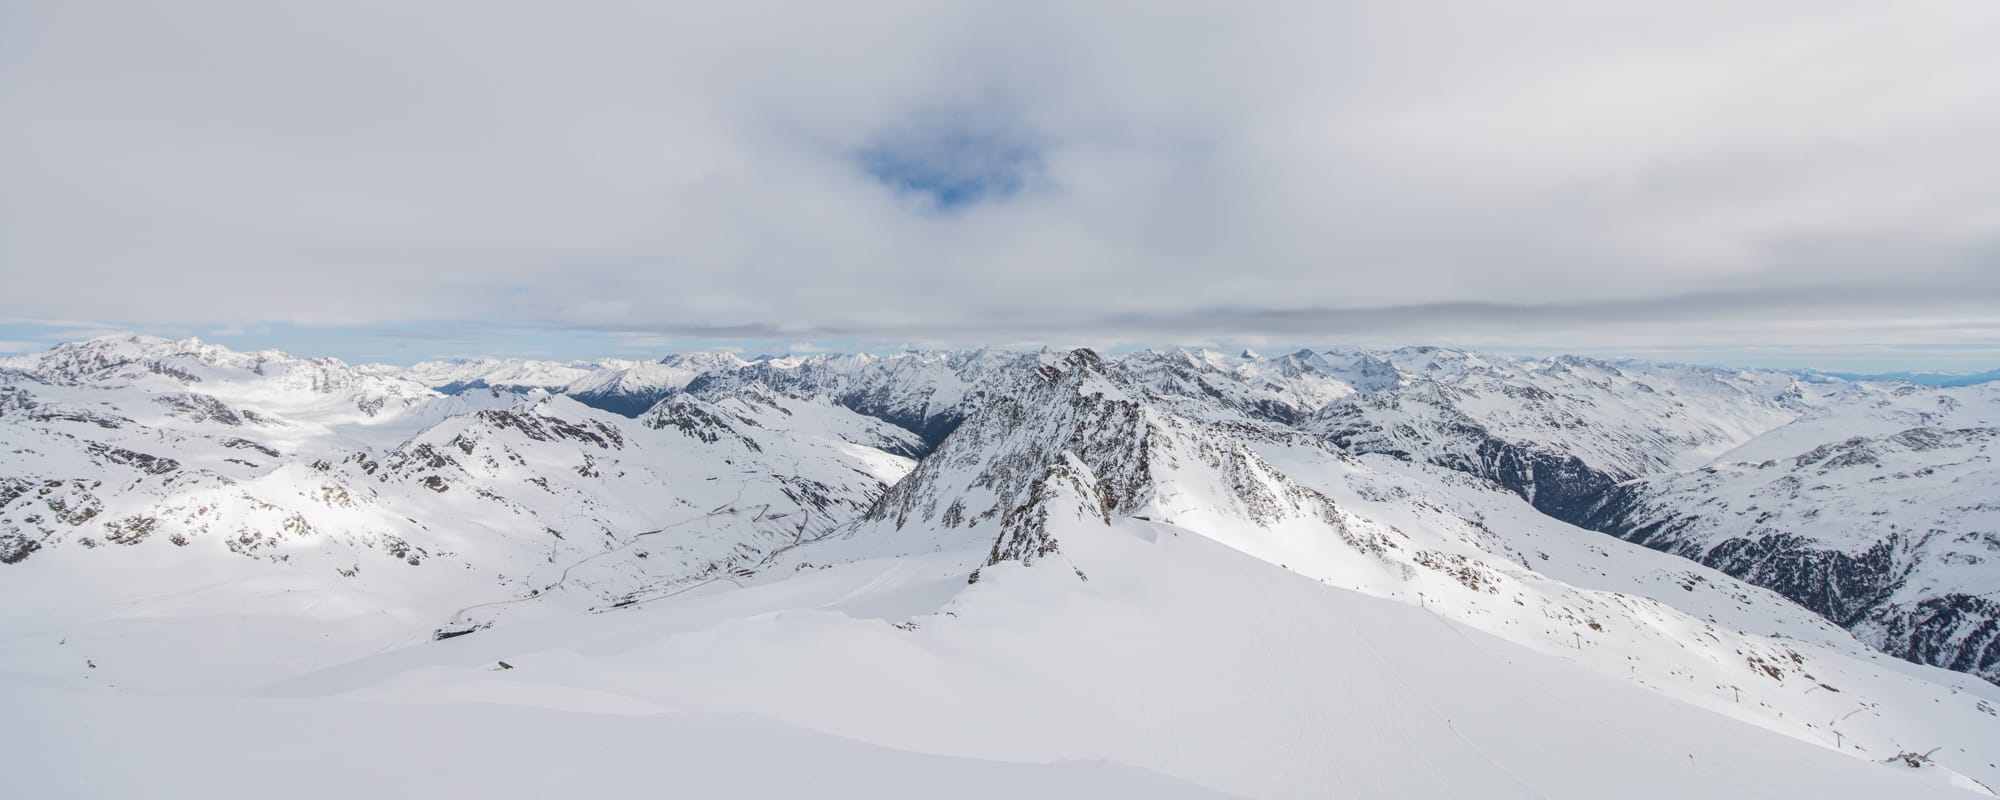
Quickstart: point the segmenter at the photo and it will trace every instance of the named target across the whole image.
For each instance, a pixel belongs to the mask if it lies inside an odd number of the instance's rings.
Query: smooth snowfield
[[[9,688],[8,707],[22,714],[4,735],[10,797],[61,798],[199,797],[217,800],[283,798],[803,797],[828,798],[936,797],[983,798],[1218,798],[1226,795],[1118,765],[1096,763],[1012,764],[893,751],[751,717],[677,714],[637,717],[477,703],[442,705],[236,700],[118,699],[61,692],[23,696]],[[58,748],[68,757],[61,761],[16,761],[19,751],[42,753]]]
[[[118,698],[8,684],[8,707],[27,710],[33,724],[9,726],[0,774],[30,778],[21,787],[81,797],[127,797],[135,786],[166,796],[421,795],[534,796],[599,788],[756,797],[809,789],[817,796],[933,796],[944,785],[954,795],[1144,797],[1204,796],[1146,771],[1228,794],[1263,798],[1314,797],[1969,797],[1943,772],[1872,763],[1706,712],[1639,685],[1454,624],[1428,611],[1320,584],[1175,527],[1128,520],[1065,530],[1066,559],[988,567],[974,586],[962,578],[976,551],[867,561],[575,619],[527,620],[461,638],[406,648],[290,680],[253,698]]]

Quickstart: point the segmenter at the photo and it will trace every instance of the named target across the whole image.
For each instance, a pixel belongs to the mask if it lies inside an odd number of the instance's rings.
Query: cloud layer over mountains
[[[2000,340],[2000,161],[1989,156],[2000,131],[2000,10],[1987,3],[1455,2],[1301,5],[901,2],[825,5],[467,2],[276,5],[238,0],[82,5],[31,0],[0,15],[0,262],[11,277],[0,316],[172,324],[244,323],[371,324],[491,319],[698,337],[1019,341],[1090,337],[1159,342],[1240,337],[1324,340],[1380,331],[1467,342],[1549,341],[1616,330],[1629,342],[1916,343],[1991,345]]]

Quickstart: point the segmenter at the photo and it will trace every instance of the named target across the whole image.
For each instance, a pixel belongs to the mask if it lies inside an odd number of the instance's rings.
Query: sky
[[[406,362],[444,356],[623,357],[719,347],[753,353],[971,346],[1236,347],[1439,344],[1530,354],[1565,352],[1711,363],[1884,371],[2000,368],[2000,28],[2000,6],[1990,2],[1414,0],[1400,3],[972,2],[348,2],[0,0],[0,351],[24,351],[93,332],[136,331],[366,361]]]

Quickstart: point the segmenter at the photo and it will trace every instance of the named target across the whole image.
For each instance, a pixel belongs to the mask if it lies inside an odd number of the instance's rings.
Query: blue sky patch
[[[1004,201],[1018,194],[1045,170],[1041,148],[1017,133],[981,126],[972,118],[951,116],[908,127],[884,137],[855,155],[859,166],[872,179],[899,194],[924,199],[938,212],[951,212],[982,203]]]

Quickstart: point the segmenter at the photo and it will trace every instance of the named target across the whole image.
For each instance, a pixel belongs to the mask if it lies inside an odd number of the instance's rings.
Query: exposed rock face
[[[490,593],[529,592],[561,573],[574,593],[606,602],[652,587],[745,564],[857,516],[910,464],[895,453],[920,449],[916,436],[837,407],[754,388],[712,401],[686,396],[639,421],[606,414],[561,397],[469,391],[449,398],[398,378],[270,353],[247,355],[196,343],[114,338],[58,348],[50,353],[10,360],[0,376],[0,563],[39,574],[105,559],[107,569],[150,563],[171,567],[146,573],[170,584],[177,573],[239,577],[264,569],[295,569],[378,591],[403,579],[394,569],[423,567],[440,592],[466,583]],[[638,533],[672,531],[644,543],[644,557],[596,560],[588,570],[567,574],[565,565],[631,544]],[[381,558],[399,562],[392,570],[363,569]]]
[[[1487,478],[1517,493],[1544,513],[1575,523],[1595,496],[1621,481],[1697,466],[1795,417],[1801,409],[1801,384],[1787,375],[1710,369],[1621,364],[1571,357],[1539,362],[1520,362],[1437,348],[1414,348],[1386,354],[1402,375],[1401,383],[1337,400],[1302,425],[1352,450],[1426,462]]]
[[[2000,683],[2000,606],[1990,598],[2000,585],[2000,509],[1990,492],[2000,472],[1991,461],[2000,428],[1915,428],[1887,435],[1855,437],[1813,448],[1792,458],[1716,465],[1699,471],[1626,482],[1604,493],[1578,520],[1583,525],[1704,563],[1738,578],[1778,592],[1850,630],[1885,652],[1910,660],[1973,673]]]
[[[0,424],[12,451],[0,482],[0,563],[78,550],[208,552],[286,563],[309,541],[425,564],[463,559],[480,545],[439,533],[471,518],[477,531],[528,529],[535,562],[494,568],[518,581],[566,550],[728,507],[744,513],[668,567],[664,546],[630,576],[695,573],[747,562],[849,520],[976,539],[992,564],[1041,560],[1064,553],[1060,531],[1137,516],[1173,523],[1201,509],[1260,530],[1295,524],[1378,555],[1394,549],[1395,537],[1360,533],[1326,494],[1265,460],[1273,444],[1337,458],[1366,453],[1447,469],[1516,494],[1544,514],[1682,556],[1783,594],[1890,653],[1993,678],[1996,672],[1995,542],[1992,389],[1936,390],[1804,380],[1792,375],[1562,358],[1531,362],[1445,349],[1298,352],[1276,358],[1168,348],[1124,354],[980,351],[755,358],[699,353],[653,362],[490,362],[370,369],[272,352],[244,354],[196,342],[122,337],[61,346],[48,353],[0,360]],[[1495,587],[1492,567],[1429,547],[1392,559],[1485,592]],[[411,379],[418,376],[501,387],[441,396]],[[361,555],[342,553],[341,574],[358,570]]]
[[[937,446],[973,411],[990,399],[1009,394],[1052,355],[981,350],[955,352],[916,352],[887,356],[817,356],[802,358],[764,358],[738,367],[703,374],[687,383],[684,393],[705,398],[725,397],[753,385],[784,396],[824,400],[916,433],[926,451]]]
[[[1332,401],[1354,394],[1359,386],[1379,386],[1378,363],[1370,360],[1349,364],[1335,356],[1304,350],[1271,360],[1249,352],[1235,357],[1199,349],[1141,350],[1118,359],[1114,368],[1132,382],[1143,387],[1160,402],[1173,405],[1177,411],[1204,418],[1221,414],[1286,425],[1299,423]],[[1396,376],[1392,368],[1387,379],[1393,384]]]
[[[1329,408],[1313,421],[1316,428],[1337,444],[1358,452],[1374,452],[1405,459],[1420,460],[1488,479],[1518,494],[1543,513],[1575,523],[1580,509],[1619,481],[1634,476],[1596,467],[1552,445],[1502,439],[1468,416],[1445,404],[1431,409],[1427,423],[1406,422],[1386,432],[1378,426],[1377,416],[1404,410],[1404,398],[1385,394],[1360,397]],[[1410,441],[1422,443],[1405,450]]]
[[[1855,632],[1885,651],[1913,661],[1978,675],[2000,684],[2000,604],[1990,598],[1953,593],[1919,600],[1913,605],[1883,606],[1855,625]]]
[[[1223,391],[1198,400],[1156,389],[1091,351],[1079,349],[1042,368],[1015,394],[988,400],[853,525],[831,541],[871,559],[975,547],[984,557],[966,564],[970,583],[1094,581],[1106,537],[1134,537],[1156,545],[1171,537],[1207,537],[1335,585],[1408,596],[1507,636],[1523,636],[1564,651],[1593,649],[1601,638],[1648,637],[1670,657],[1726,666],[1720,690],[1737,684],[1843,694],[1848,683],[1798,642],[1839,642],[1860,650],[1844,632],[1802,608],[1712,570],[1623,545],[1537,515],[1493,482],[1430,465],[1355,458],[1324,440],[1248,413]],[[1768,613],[1785,622],[1731,630],[1732,621]],[[1553,574],[1625,590],[1586,590],[1550,578]],[[1690,681],[1687,673],[1674,672],[1675,685]]]
[[[1765,374],[1620,365],[1564,358],[1531,368],[1440,350],[1420,366],[1398,350],[1403,385],[1338,399],[1302,425],[1352,450],[1430,463],[1481,477],[1513,491],[1550,516],[1700,562],[1786,596],[1896,656],[2000,679],[2000,627],[1990,597],[2000,580],[1978,566],[2000,557],[1999,524],[1985,495],[2000,479],[1989,465],[1995,391],[1991,387],[1950,390],[1803,382]],[[1729,459],[1754,454],[1760,464],[1704,463],[1733,449]]]
[[[1075,350],[1056,365],[1041,367],[1019,396],[995,398],[963,423],[905,479],[889,490],[869,511],[866,519],[890,521],[899,529],[914,521],[938,521],[948,528],[976,528],[997,520],[1000,530],[994,548],[994,559],[1045,554],[1060,548],[1041,530],[1057,486],[1070,485],[1099,508],[1090,511],[1101,518],[1112,509],[1137,507],[1150,489],[1148,475],[1152,428],[1138,401],[1106,371],[1103,360],[1090,350]]]
[[[1250,443],[1270,436],[1284,437],[1283,429],[1182,415],[1177,397],[1160,394],[1121,373],[1092,350],[1080,349],[1039,370],[1017,396],[994,399],[972,415],[905,479],[887,491],[863,519],[900,528],[964,530],[969,537],[991,539],[988,566],[1008,561],[1028,563],[1063,551],[1055,521],[1070,520],[1105,524],[1115,517],[1139,517],[1171,522],[1182,504],[1251,526],[1266,526],[1290,519],[1309,519],[1331,531],[1345,532],[1330,498],[1293,482],[1262,460]]]

